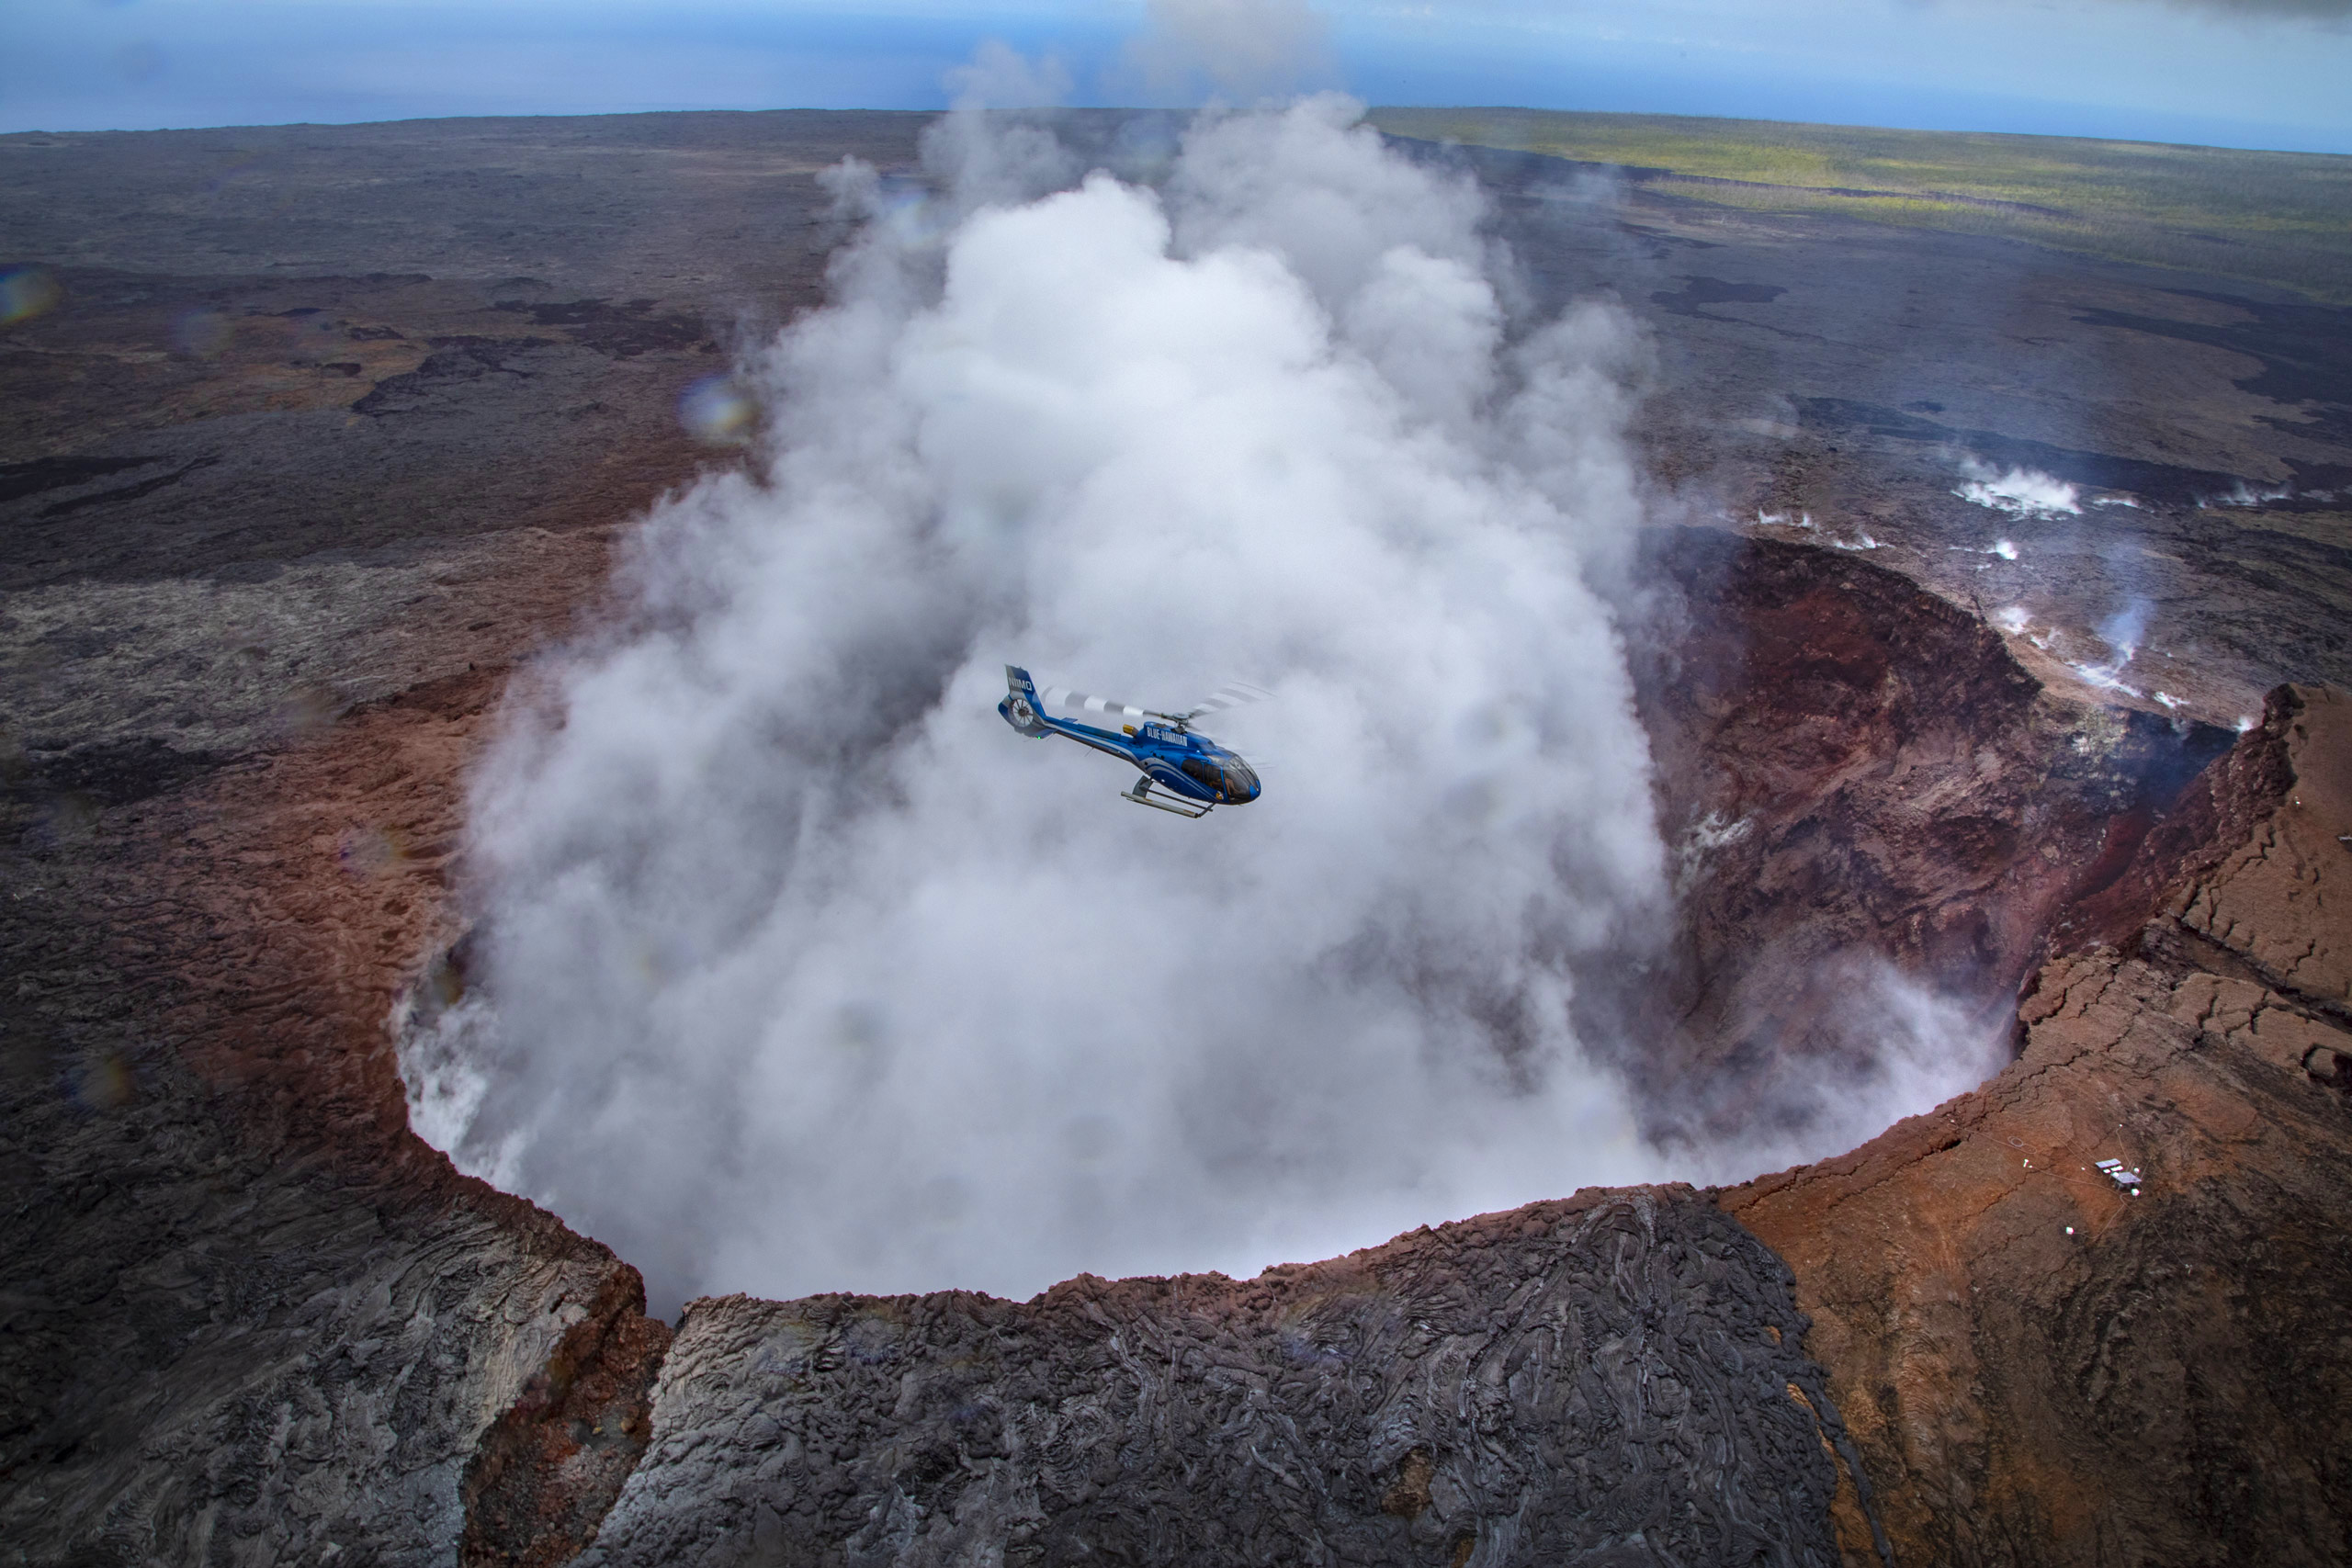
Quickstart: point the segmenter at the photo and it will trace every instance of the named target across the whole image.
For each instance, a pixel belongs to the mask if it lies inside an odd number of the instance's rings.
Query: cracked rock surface
[[[923,117],[796,114],[0,138],[0,203],[17,260],[50,268],[63,303],[0,336],[0,1562],[51,1565],[1120,1561],[1474,1564],[2342,1562],[2348,1554],[2352,1087],[2351,770],[2343,699],[2302,687],[2177,798],[2175,768],[2211,750],[2169,707],[2082,688],[2107,586],[2086,563],[2120,549],[2156,604],[2180,715],[2226,725],[2278,679],[2342,676],[2346,547],[2341,513],[2163,503],[2102,516],[2098,538],[2018,527],[2021,559],[1984,555],[1996,519],[1951,495],[1938,441],[1973,432],[2151,460],[2187,428],[2200,468],[2269,474],[2279,400],[2247,389],[2235,355],[2080,313],[2092,306],[2233,321],[2258,305],[2180,295],[2185,281],[1997,245],[1630,199],[1622,220],[1511,197],[1498,218],[1546,299],[1602,286],[1660,301],[1657,459],[1683,479],[1722,471],[1725,507],[1793,510],[1769,548],[1689,541],[1690,635],[1650,709],[1678,835],[1708,828],[1678,1004],[1720,1018],[1811,1007],[1742,934],[2026,977],[2016,1061],[1990,1083],[1840,1156],[1724,1191],[1589,1191],[1249,1280],[1074,1280],[1027,1304],[961,1295],[696,1303],[671,1342],[627,1262],[527,1204],[459,1176],[408,1132],[388,1021],[458,927],[448,887],[464,786],[511,670],[597,601],[612,529],[727,453],[688,438],[678,396],[817,290],[831,234],[816,172],[847,152],[903,173]],[[2143,389],[2129,405],[2007,397],[2017,321]],[[1935,350],[1900,353],[1855,286],[1928,300]],[[2037,592],[2034,629],[1993,636],[1980,614]],[[2313,310],[2297,332],[2342,333],[2346,312]]]
[[[1425,1231],[1328,1263],[1275,1269],[1247,1282],[1214,1275],[1108,1282],[1083,1276],[1021,1305],[969,1294],[767,1302],[733,1297],[694,1304],[654,1391],[655,1438],[583,1565],[1159,1562],[1826,1563],[1836,1561],[1829,1512],[1852,1463],[1777,1259],[1690,1189],[1603,1190]]]
[[[2352,864],[2352,704],[2332,690],[2281,690],[2265,725],[2204,778],[2212,819],[2243,835],[2203,846],[2155,917],[2118,943],[2091,945],[2041,968],[2020,1007],[2021,1055],[1984,1088],[1899,1125],[1849,1155],[1734,1189],[1719,1201],[1790,1262],[1838,1403],[1860,1446],[1898,1561],[1963,1563],[2341,1562],[2352,1548],[2352,1508],[2341,1483],[2352,1457],[2352,1337],[2346,1334],[2352,1278],[2345,1201],[2352,1190],[2352,998],[2341,971]]]
[[[642,1311],[636,1271],[527,1204],[460,1177],[408,1133],[382,1033],[405,953],[435,929],[454,821],[456,760],[493,682],[479,674],[346,718],[333,738],[225,769],[197,785],[106,812],[74,839],[38,838],[14,859],[0,928],[9,992],[0,1003],[0,1165],[8,1195],[0,1323],[0,1562],[101,1563],[451,1562],[466,1523],[459,1485],[483,1431],[525,1396],[579,1329]]]

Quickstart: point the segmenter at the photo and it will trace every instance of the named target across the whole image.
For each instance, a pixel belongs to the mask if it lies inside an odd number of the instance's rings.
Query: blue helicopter
[[[1057,734],[1127,761],[1140,770],[1141,776],[1122,798],[1196,819],[1217,806],[1245,804],[1257,798],[1261,790],[1258,775],[1239,755],[1189,729],[1193,719],[1269,695],[1238,682],[1223,688],[1202,704],[1178,715],[1143,709],[1058,687],[1041,694],[1025,670],[1007,665],[1008,695],[998,704],[998,712],[1022,735],[1036,739]],[[1048,705],[1106,716],[1120,728],[1115,730],[1046,715]]]

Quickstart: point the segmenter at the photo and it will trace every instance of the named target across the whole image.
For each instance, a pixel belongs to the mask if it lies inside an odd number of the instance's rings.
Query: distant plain
[[[1390,135],[1523,152],[1621,168],[1634,184],[1695,200],[1757,213],[1840,215],[1899,226],[2012,238],[2104,259],[2179,268],[2289,287],[2327,302],[2352,302],[2352,157],[2058,137],[1930,131],[1670,116],[1481,108],[1378,108],[1371,119]]]
[[[464,1456],[555,1345],[565,1292],[623,1313],[635,1275],[550,1219],[462,1182],[410,1135],[384,1020],[460,918],[447,884],[463,831],[461,781],[512,671],[605,603],[611,546],[659,495],[757,455],[690,414],[782,323],[822,301],[842,225],[822,171],[849,156],[916,182],[923,114],[779,111],[0,136],[0,271],[37,281],[40,306],[0,326],[0,947],[12,979],[0,1041],[0,1248],[38,1288],[0,1299],[0,1533],[35,1562],[93,1562],[138,1528],[175,1561],[202,1559],[205,1535],[390,1562],[370,1542],[456,1541]],[[1743,533],[1819,573],[1824,605],[1883,566],[1993,626],[2030,674],[2162,724],[2233,726],[2278,682],[2352,679],[2352,159],[1634,116],[1375,110],[1374,124],[1483,180],[1494,234],[1518,263],[1520,327],[1597,296],[1615,301],[1647,353],[1635,432],[1656,518],[1717,549]],[[2158,1496],[2255,1528],[2298,1464],[2324,1480],[2342,1363],[2336,1212],[2307,1197],[2343,1168],[2327,1142],[2217,1098],[2271,1165],[2241,1180],[2197,1175],[2197,1207],[2150,1195],[2086,1312],[1965,1317],[1975,1286],[1913,1273],[1942,1259],[1915,1207],[1896,1224],[1787,1221],[1846,1303],[1917,1352],[1883,1386],[1867,1331],[1848,1416],[1884,1435],[1872,1476],[1911,1487],[1934,1529],[1995,1534],[2043,1499],[2100,1498],[2109,1522]],[[2084,1366],[2119,1400],[2072,1427],[1935,1403],[1943,1370],[2000,1355],[2067,1400]],[[1999,1233],[1984,1300],[2047,1301],[2077,1266],[2041,1219],[2042,1252]],[[2064,506],[1995,508],[1963,481],[2019,468]],[[2057,1100],[2038,1100],[1961,1153],[2016,1188],[2007,1129]],[[1114,148],[1125,118],[1100,110],[1055,122],[1073,142]],[[1881,798],[1940,813],[1944,801],[1879,768]],[[1763,736],[1801,748],[1835,697]],[[2140,1494],[2078,1483],[2086,1453]],[[1915,1189],[1975,1203],[1939,1166]],[[1784,902],[1804,883],[1749,883]]]

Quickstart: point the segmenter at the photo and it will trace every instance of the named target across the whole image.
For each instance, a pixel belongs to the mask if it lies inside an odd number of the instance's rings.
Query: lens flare
[[[337,844],[337,861],[346,873],[359,879],[374,879],[396,873],[407,864],[411,857],[407,836],[396,829],[356,827],[345,830]]]
[[[272,727],[281,737],[297,740],[321,732],[329,728],[348,705],[330,687],[313,682],[299,688],[288,695],[272,713]]]
[[[233,322],[226,313],[214,310],[198,309],[184,312],[175,320],[172,329],[173,347],[181,354],[200,360],[212,359],[227,349],[234,334]]]
[[[721,374],[700,378],[685,389],[679,398],[678,415],[682,426],[699,443],[724,448],[746,444],[756,426],[758,409],[755,400],[731,376]]]
[[[95,1111],[116,1110],[128,1103],[135,1094],[135,1083],[129,1066],[116,1055],[107,1052],[90,1062],[76,1077],[72,1088],[73,1098],[84,1110]]]
[[[34,841],[52,847],[85,843],[94,836],[102,811],[98,801],[78,791],[65,791],[44,802],[37,814],[31,835]]]
[[[46,267],[22,266],[0,274],[0,326],[12,326],[35,318],[54,308],[62,298],[62,289]]]

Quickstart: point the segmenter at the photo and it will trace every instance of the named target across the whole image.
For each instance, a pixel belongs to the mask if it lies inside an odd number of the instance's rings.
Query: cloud
[[[1332,80],[1335,67],[1327,19],[1303,0],[1147,0],[1144,31],[1130,47],[1129,59],[1139,68],[1149,91],[1161,101],[1196,102],[1207,92],[1244,104],[1272,97]]]
[[[1639,339],[1611,308],[1507,323],[1474,189],[1389,153],[1341,99],[1197,123],[1162,194],[1097,175],[1048,194],[927,207],[877,195],[864,237],[836,269],[840,294],[743,372],[774,416],[763,472],[713,477],[656,512],[628,553],[617,625],[552,663],[512,714],[476,788],[469,850],[475,987],[458,1007],[415,1021],[403,1049],[418,1124],[468,1168],[541,1201],[647,1269],[657,1295],[969,1287],[1023,1295],[1071,1273],[1255,1267],[1371,1243],[1413,1224],[1659,1172],[1616,1077],[1596,1066],[1567,1021],[1579,978],[1662,930],[1667,897],[1646,755],[1610,607],[1587,579],[1639,522],[1623,380]],[[1278,694],[1215,727],[1266,779],[1261,800],[1193,824],[1122,805],[1123,767],[1065,742],[1023,740],[994,714],[1007,660],[1055,681],[1165,707],[1241,676]]]
[[[2342,22],[2352,18],[2352,0],[2158,0],[2169,8],[2214,14],[2253,20],[2284,19]]]
[[[1069,97],[1072,85],[1068,68],[1051,55],[1034,62],[998,39],[981,42],[971,62],[951,68],[944,76],[955,108],[967,111],[995,109],[1036,109],[1055,107]]]

